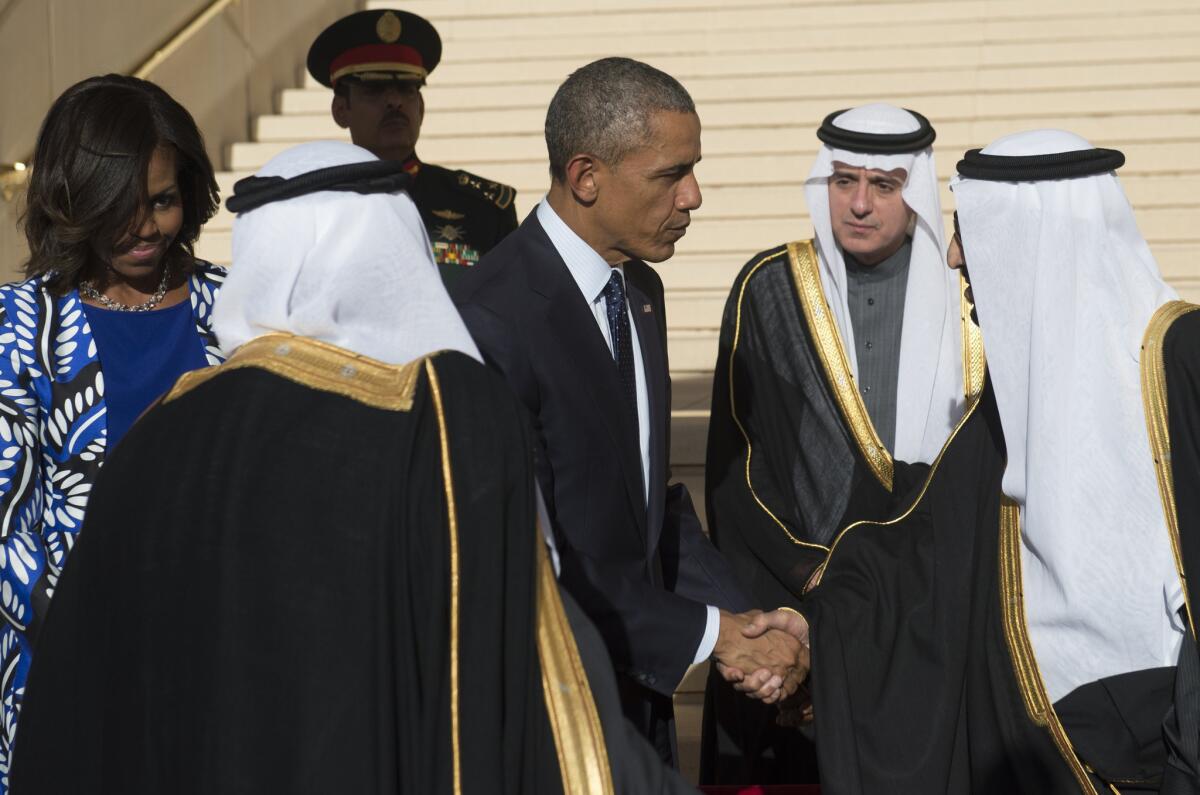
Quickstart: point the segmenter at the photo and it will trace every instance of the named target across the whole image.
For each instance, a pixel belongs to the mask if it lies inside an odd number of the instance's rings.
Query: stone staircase
[[[427,113],[418,150],[427,161],[461,167],[516,186],[522,217],[544,193],[548,177],[541,130],[546,106],[557,84],[575,67],[595,57],[620,53],[644,59],[678,76],[695,97],[703,124],[704,160],[697,169],[705,200],[675,258],[660,269],[668,288],[671,361],[679,376],[702,382],[714,363],[716,331],[726,292],[739,266],[758,249],[811,234],[800,188],[818,144],[813,132],[823,115],[835,108],[884,99],[922,111],[940,131],[936,147],[940,175],[947,180],[961,151],[1013,130],[1047,125],[1072,129],[1098,144],[1122,148],[1129,158],[1121,176],[1165,275],[1188,297],[1200,298],[1200,9],[1195,0],[1145,0],[1135,5],[1113,0],[865,2],[755,0],[733,8],[716,0],[543,0],[410,0],[401,6],[430,17],[444,37],[444,58],[426,90]],[[305,77],[279,97],[279,113],[255,120],[255,141],[232,145],[221,189],[299,140],[347,137],[328,116],[330,92]],[[224,212],[210,223],[199,245],[202,256],[228,262],[230,218]],[[677,465],[699,465],[704,441],[678,432]],[[706,406],[705,387],[682,388],[676,408],[692,413]]]
[[[963,151],[1018,129],[1062,126],[1128,155],[1121,179],[1163,272],[1187,299],[1200,300],[1200,4],[1193,0],[966,0],[751,0],[736,4],[715,0],[408,0],[395,5],[427,16],[443,35],[444,58],[425,91],[427,110],[418,151],[429,162],[467,169],[517,187],[521,218],[538,202],[549,182],[542,130],[546,105],[558,84],[577,66],[608,54],[641,58],[677,76],[693,94],[703,125],[704,159],[697,170],[705,201],[673,259],[659,268],[667,288],[674,398],[672,467],[702,504],[704,450],[717,331],[727,291],[739,267],[756,251],[811,234],[801,188],[818,145],[814,132],[824,115],[835,109],[882,99],[919,110],[931,119],[939,133],[935,147],[948,223],[952,200],[944,186]],[[329,118],[330,92],[303,76],[279,97],[278,113],[255,120],[253,141],[232,145],[220,184],[224,196],[236,180],[295,142],[320,138],[349,139]],[[702,671],[694,671],[676,696],[684,771],[694,776]],[[200,255],[217,262],[229,262],[231,217],[223,211],[207,226],[199,244]],[[296,60],[301,62],[308,42],[296,42]]]

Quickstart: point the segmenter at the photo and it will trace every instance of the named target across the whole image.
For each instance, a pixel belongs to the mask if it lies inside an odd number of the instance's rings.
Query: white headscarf
[[[1083,684],[1120,673],[1174,664],[1183,635],[1175,611],[1183,602],[1157,486],[1140,390],[1139,352],[1143,334],[1156,308],[1178,296],[1163,280],[1115,174],[1035,182],[994,182],[957,177],[952,183],[968,267],[1008,453],[1003,491],[1021,505],[1025,606],[1031,639],[1051,700],[1057,700]],[[1006,157],[1093,149],[1087,141],[1066,131],[1041,130],[1002,137],[981,152]]]
[[[842,336],[855,378],[858,374],[855,339],[849,313],[845,259],[832,230],[827,186],[835,161],[862,168],[884,170],[905,169],[908,176],[901,192],[906,205],[917,215],[908,274],[900,352],[894,458],[910,462],[932,462],[965,409],[963,380],[959,280],[946,266],[944,235],[937,179],[931,147],[910,153],[883,155],[848,151],[823,145],[805,184],[805,195],[815,229],[822,284]],[[910,112],[880,102],[849,110],[835,118],[834,125],[850,131],[880,134],[916,133],[921,124]]]
[[[407,193],[365,195],[340,191],[323,191],[265,205],[238,216],[233,224],[233,264],[213,310],[214,331],[227,352],[258,336],[273,332],[287,332],[323,341],[390,364],[402,364],[439,350],[458,350],[480,360],[477,349],[442,284],[419,213]],[[321,168],[377,160],[369,151],[345,142],[312,142],[293,147],[271,159],[256,175],[290,178]]]

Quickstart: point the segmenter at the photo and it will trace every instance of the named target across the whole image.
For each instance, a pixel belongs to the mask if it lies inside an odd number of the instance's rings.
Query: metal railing
[[[229,6],[240,2],[242,0],[213,0],[173,34],[130,74],[134,77],[145,79],[159,66]],[[9,163],[0,162],[0,194],[5,202],[11,202],[21,193],[28,178],[32,164],[32,155],[25,160]]]

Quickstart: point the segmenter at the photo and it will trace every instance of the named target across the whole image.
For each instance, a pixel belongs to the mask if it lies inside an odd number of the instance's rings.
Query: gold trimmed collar
[[[1003,629],[1015,679],[1031,721],[1048,732],[1058,752],[1071,771],[1083,795],[1099,795],[1074,749],[1070,739],[1049,698],[1029,636],[1024,602],[1021,545],[1021,520],[1019,505],[1003,495],[999,519],[999,582]]]
[[[1178,319],[1200,307],[1183,301],[1173,301],[1165,304],[1154,313],[1143,336],[1140,358],[1141,391],[1147,429],[1157,477],[1159,493],[1167,526],[1178,577],[1182,588],[1192,633],[1195,638],[1195,624],[1183,562],[1174,487],[1168,418],[1167,381],[1162,344],[1169,329]]]
[[[790,242],[787,246],[789,261],[797,294],[811,336],[837,403],[852,435],[863,457],[880,483],[890,491],[893,483],[894,465],[892,457],[875,430],[856,385],[842,339],[821,284],[816,251],[811,240]]]
[[[964,395],[969,402],[982,393],[986,372],[986,361],[981,330],[971,318],[972,305],[965,295],[970,285],[960,271],[959,276],[960,318],[962,333],[962,359],[964,390]]]
[[[311,388],[340,395],[372,407],[396,411],[411,411],[417,380],[424,357],[402,365],[390,365],[318,340],[286,333],[272,333],[255,338],[239,347],[227,361],[221,365],[190,372],[181,377],[162,401],[166,404],[223,373],[249,367],[258,368]]]

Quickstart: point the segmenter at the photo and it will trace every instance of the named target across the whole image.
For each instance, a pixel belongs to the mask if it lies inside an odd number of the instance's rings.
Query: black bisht
[[[425,793],[561,793],[559,765],[544,702],[535,631],[537,544],[529,443],[518,407],[501,380],[461,353],[441,353],[415,373],[409,410],[382,408],[302,383],[258,367],[231,368],[145,414],[108,460],[91,499],[88,516],[40,636],[21,721],[12,791],[19,793]],[[451,643],[451,560],[457,558],[457,647]]]

